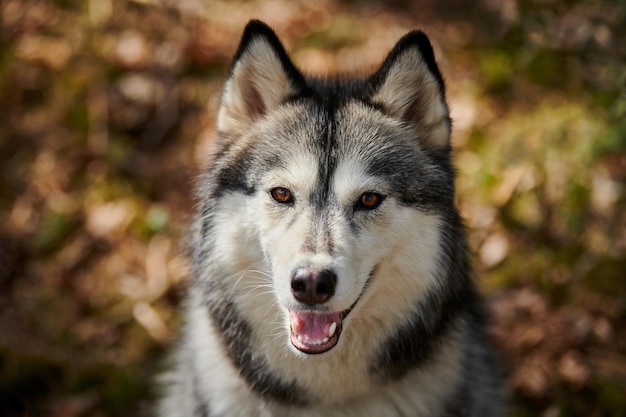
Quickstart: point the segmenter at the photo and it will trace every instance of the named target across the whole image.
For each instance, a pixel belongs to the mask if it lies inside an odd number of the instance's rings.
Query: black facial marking
[[[457,214],[452,214],[448,220],[447,229],[442,231],[442,256],[439,262],[440,269],[446,278],[442,280],[444,287],[431,290],[416,306],[412,314],[390,339],[382,343],[376,362],[371,371],[386,380],[394,380],[400,378],[429,359],[439,344],[443,342],[448,332],[461,317],[467,317],[480,310],[475,289],[468,274],[469,269],[466,252],[463,241],[459,239],[460,221]],[[450,242],[461,242],[456,244]]]
[[[208,297],[205,304],[208,309],[211,318],[220,330],[221,336],[230,358],[237,369],[253,391],[262,396],[284,404],[297,405],[306,405],[306,394],[296,385],[295,381],[284,381],[271,372],[268,365],[262,356],[255,356],[251,340],[252,331],[248,323],[241,318],[234,304],[225,296],[217,297],[213,294]],[[214,293],[222,293],[214,287],[206,291]]]
[[[469,306],[473,294],[469,291],[465,291],[453,297],[445,298],[438,294],[431,294],[426,297],[423,302],[419,303],[414,312],[404,325],[396,333],[391,339],[384,342],[384,348],[379,354],[378,359],[373,371],[386,379],[394,380],[400,378],[413,369],[426,361],[431,355],[453,324]]]
[[[335,131],[336,127],[335,114],[338,103],[340,101],[337,87],[326,87],[323,95],[317,97],[318,104],[324,122],[318,144],[320,155],[319,159],[320,163],[318,177],[318,185],[312,194],[310,200],[312,205],[317,208],[322,208],[327,204],[331,191],[331,178],[336,166],[335,143]]]
[[[370,164],[369,171],[373,176],[384,178],[389,182],[397,200],[402,204],[429,211],[446,211],[453,207],[454,201],[454,174],[449,167],[431,159],[428,155],[418,154],[413,150],[407,150],[403,153],[403,147],[400,146],[384,155],[378,155],[374,163]]]
[[[254,161],[250,154],[249,149],[238,154],[235,159],[217,173],[217,186],[214,191],[219,194],[212,196],[214,197],[218,197],[226,191],[235,191],[240,192],[246,195],[252,195],[256,190],[248,182],[248,176]]]

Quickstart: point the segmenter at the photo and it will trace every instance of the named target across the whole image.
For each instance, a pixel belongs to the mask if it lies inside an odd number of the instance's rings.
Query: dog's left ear
[[[289,58],[280,41],[270,27],[258,20],[252,20],[246,26],[238,49],[232,62],[222,96],[217,119],[217,131],[228,137],[238,137],[249,129],[250,125],[285,102],[289,98],[299,94],[305,87],[305,79]]]
[[[386,113],[393,117],[398,118],[417,128],[418,139],[426,146],[433,149],[446,150],[450,148],[450,136],[451,126],[448,109],[445,99],[445,87],[441,74],[435,61],[433,50],[427,37],[422,31],[413,31],[404,36],[396,45],[387,57],[380,68],[369,80],[373,93],[371,101],[381,106]]]

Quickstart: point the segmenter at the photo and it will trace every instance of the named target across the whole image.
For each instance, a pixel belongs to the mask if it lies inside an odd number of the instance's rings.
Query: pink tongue
[[[331,327],[332,323],[337,323],[337,326],[339,326],[341,319],[340,313],[335,313],[319,314],[308,312],[294,311],[290,311],[290,318],[292,331],[307,340],[321,340],[328,337],[329,328]]]

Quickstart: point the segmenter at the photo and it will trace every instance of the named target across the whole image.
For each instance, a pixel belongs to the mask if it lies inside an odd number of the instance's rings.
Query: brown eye
[[[372,210],[376,208],[381,204],[384,199],[383,195],[373,192],[366,192],[361,195],[356,205],[356,209],[367,210]]]
[[[286,188],[282,187],[277,187],[270,190],[270,194],[275,201],[281,204],[289,204],[293,202],[293,197],[290,190]]]

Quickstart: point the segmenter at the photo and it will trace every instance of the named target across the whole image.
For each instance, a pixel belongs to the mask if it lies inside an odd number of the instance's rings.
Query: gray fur
[[[473,285],[462,223],[454,204],[454,174],[450,153],[450,124],[443,83],[426,35],[416,30],[400,40],[377,72],[366,79],[340,80],[307,78],[294,67],[274,33],[262,23],[254,20],[247,27],[229,73],[216,123],[219,137],[212,165],[202,177],[198,191],[199,207],[191,239],[192,276],[186,308],[186,323],[171,372],[164,377],[165,394],[157,410],[161,417],[273,416],[339,416],[488,417],[504,415],[504,403],[496,359],[485,334],[485,320],[481,301]],[[290,296],[289,282],[294,270],[303,267],[331,270],[338,278],[330,300],[307,306]],[[283,202],[274,201],[271,192],[277,186],[289,191],[290,198]],[[373,207],[363,205],[361,197],[374,194],[378,203]],[[328,337],[321,339],[328,326]]]

